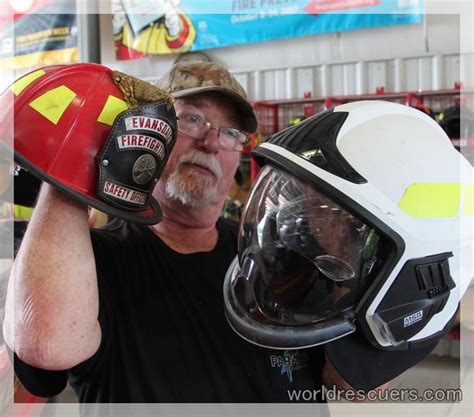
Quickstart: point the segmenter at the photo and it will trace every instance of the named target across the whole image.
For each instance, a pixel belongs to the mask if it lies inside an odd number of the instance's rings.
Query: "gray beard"
[[[194,172],[189,172],[184,174],[178,170],[173,172],[167,180],[165,189],[167,197],[173,200],[181,202],[183,205],[195,208],[201,208],[211,204],[215,201],[217,194],[217,185],[215,181],[202,174]]]

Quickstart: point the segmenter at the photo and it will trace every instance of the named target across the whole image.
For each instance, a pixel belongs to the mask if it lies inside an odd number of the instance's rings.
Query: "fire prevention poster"
[[[114,40],[117,59],[132,59],[147,55],[176,53],[202,50],[310,35],[353,30],[375,27],[420,23],[423,18],[424,0],[223,0],[215,1],[181,0],[112,0]]]
[[[5,69],[16,69],[61,63],[70,63],[78,61],[76,14],[76,0],[4,0],[0,12],[0,66]]]

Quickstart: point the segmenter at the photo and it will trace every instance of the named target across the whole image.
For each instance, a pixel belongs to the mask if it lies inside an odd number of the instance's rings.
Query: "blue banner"
[[[117,59],[133,59],[149,54],[161,54],[193,51],[310,35],[375,27],[417,23],[421,22],[423,17],[424,0],[222,0],[218,1],[174,0],[148,0],[137,2],[133,0],[118,0],[113,4],[114,10],[113,24]]]

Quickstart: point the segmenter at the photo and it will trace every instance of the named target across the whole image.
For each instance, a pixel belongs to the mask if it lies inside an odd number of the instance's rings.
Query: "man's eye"
[[[237,139],[240,137],[241,133],[239,130],[232,128],[222,128],[222,133],[226,135],[227,136]]]
[[[180,118],[189,123],[196,124],[201,124],[203,119],[199,116],[195,114],[186,114],[181,116],[180,117]]]

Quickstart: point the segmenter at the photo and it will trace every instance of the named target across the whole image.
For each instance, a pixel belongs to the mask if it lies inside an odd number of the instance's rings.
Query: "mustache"
[[[197,150],[194,150],[189,152],[182,154],[178,157],[177,165],[178,169],[181,164],[193,164],[198,165],[204,167],[209,170],[215,175],[217,179],[220,179],[223,175],[221,167],[216,157]]]

